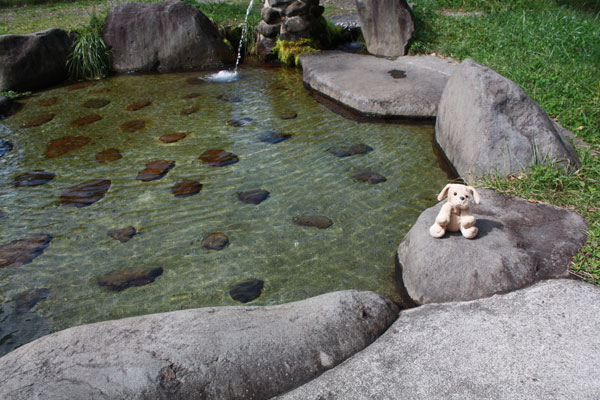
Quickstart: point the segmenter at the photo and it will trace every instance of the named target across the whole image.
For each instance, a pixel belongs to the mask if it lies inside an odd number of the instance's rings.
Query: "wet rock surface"
[[[125,109],[127,111],[137,111],[143,108],[150,106],[152,103],[151,101],[141,100],[140,101],[136,101],[126,106]]]
[[[211,166],[220,167],[229,165],[237,163],[239,160],[238,156],[232,153],[219,149],[212,149],[206,151],[198,157],[199,159],[205,163]]]
[[[23,103],[19,102],[0,94],[0,120],[8,117],[18,112],[23,108]]]
[[[192,180],[186,180],[188,179],[182,181],[175,184],[172,188],[172,192],[175,196],[179,198],[188,197],[196,194],[201,191],[203,185],[199,182]]]
[[[35,170],[16,176],[13,180],[13,186],[18,187],[24,187],[37,186],[45,184],[49,182],[54,179],[55,175],[54,173],[41,170]]]
[[[230,295],[233,300],[243,303],[247,303],[258,298],[262,293],[264,285],[264,281],[255,279],[240,283],[233,286],[230,290]]]
[[[360,154],[366,154],[372,151],[374,149],[369,146],[360,142],[359,144],[356,144],[344,147],[337,147],[329,149],[329,153],[333,154],[334,156],[342,158]]]
[[[137,180],[146,181],[151,181],[159,179],[165,176],[175,165],[175,161],[160,160],[156,160],[148,163],[145,169],[139,172],[136,178]]]
[[[1,157],[8,153],[13,149],[13,145],[12,142],[2,138],[0,138],[0,157]]]
[[[77,119],[70,122],[70,126],[77,127],[79,127],[91,124],[98,121],[102,119],[102,116],[95,114],[91,115],[88,115]]]
[[[116,270],[97,278],[98,285],[109,291],[117,292],[132,287],[143,286],[154,282],[156,278],[163,274],[163,267],[155,267],[153,268],[137,268]]]
[[[145,120],[133,120],[124,123],[119,126],[120,130],[125,133],[133,133],[144,129],[149,125],[149,121]]]
[[[164,135],[159,138],[160,141],[166,144],[173,143],[177,142],[185,138],[189,132],[187,133],[172,133]]]
[[[97,162],[102,163],[107,163],[121,159],[123,157],[121,153],[118,149],[114,148],[110,148],[103,151],[97,154],[95,158]]]
[[[59,102],[59,98],[55,96],[51,96],[53,97],[50,97],[38,100],[36,103],[40,106],[44,107],[48,107],[56,104]]]
[[[31,263],[35,258],[42,254],[49,244],[52,239],[52,236],[45,234],[37,234],[26,238],[17,240],[5,245],[0,245],[0,268],[14,268]]]
[[[318,215],[308,215],[306,216],[297,216],[293,218],[293,223],[299,226],[308,227],[315,227],[319,229],[326,229],[333,225],[333,220],[326,216]]]
[[[93,180],[90,180],[65,190],[62,194],[60,198],[61,201],[64,206],[70,206],[78,208],[89,206],[103,198],[111,185],[111,181],[103,179],[97,179]]]
[[[203,240],[201,244],[204,248],[211,250],[220,250],[226,247],[229,243],[229,237],[225,233],[219,232],[215,232],[210,234],[205,238]]]
[[[110,103],[110,100],[104,99],[90,99],[83,104],[83,107],[94,109],[98,109],[104,107]]]
[[[13,301],[15,302],[15,312],[18,314],[23,314],[27,312],[33,308],[36,304],[45,299],[49,296],[50,292],[48,288],[33,288],[20,293],[13,297]]]
[[[21,125],[21,128],[28,128],[40,126],[53,120],[55,116],[56,115],[52,113],[48,113],[46,114],[42,114],[30,121]]]
[[[66,136],[61,138],[50,141],[47,147],[45,154],[46,158],[54,158],[65,154],[80,148],[90,143],[92,139],[88,137],[84,136]]]
[[[112,229],[107,232],[107,236],[119,241],[122,243],[126,243],[138,233],[136,228],[132,226],[122,227],[124,228]]]
[[[352,176],[352,178],[360,182],[364,182],[372,184],[376,184],[381,183],[388,180],[382,175],[376,172],[368,170],[360,169],[355,172]]]
[[[238,194],[238,199],[242,202],[248,204],[255,204],[255,205],[259,204],[268,198],[270,194],[268,191],[261,189],[252,189],[254,190],[245,191]]]
[[[276,144],[289,139],[293,137],[291,134],[288,134],[280,132],[271,131],[265,133],[259,137],[260,141],[265,143]]]

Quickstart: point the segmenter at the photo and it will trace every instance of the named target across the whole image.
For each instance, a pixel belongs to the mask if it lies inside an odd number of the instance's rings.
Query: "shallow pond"
[[[231,297],[230,289],[240,282],[259,280],[265,283],[259,297],[247,304],[257,305],[278,304],[343,289],[372,290],[395,298],[393,252],[421,211],[435,203],[435,196],[448,180],[431,148],[432,127],[357,122],[333,113],[309,96],[297,71],[286,69],[243,69],[239,82],[214,83],[201,79],[210,73],[151,75],[124,75],[96,82],[91,86],[73,85],[40,92],[26,100],[22,111],[0,122],[0,137],[11,142],[14,148],[0,158],[0,247],[40,233],[52,236],[46,248],[29,263],[0,268],[0,354],[45,333],[81,324],[135,315],[206,306],[242,304]],[[83,207],[64,205],[65,190],[89,180],[109,180],[108,192]],[[152,276],[120,291],[100,283],[112,270],[154,267]],[[17,177],[37,169],[55,174],[47,183],[35,186],[19,185]],[[212,232],[223,232],[230,242],[220,250],[205,249],[202,241]],[[216,148],[238,156],[216,167],[205,152]],[[174,162],[158,171],[150,181],[137,175],[155,160]],[[258,204],[241,201],[240,193],[257,189],[268,191],[268,197]],[[305,216],[323,216],[321,228],[306,225]],[[194,180],[183,194],[175,195],[177,183]],[[112,231],[133,226],[120,237]],[[364,175],[353,177],[363,169],[379,174]]]

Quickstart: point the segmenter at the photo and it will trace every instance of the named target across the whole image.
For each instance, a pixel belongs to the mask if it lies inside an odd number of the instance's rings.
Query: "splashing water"
[[[236,71],[231,71],[223,70],[211,75],[204,79],[214,82],[226,83],[227,82],[233,82],[238,80],[238,72]]]

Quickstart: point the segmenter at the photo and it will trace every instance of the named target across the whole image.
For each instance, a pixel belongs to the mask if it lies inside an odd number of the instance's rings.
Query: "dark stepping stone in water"
[[[137,234],[136,228],[132,226],[127,226],[127,227],[116,229],[114,229],[107,231],[107,236],[108,236],[123,243],[127,242]]]
[[[247,303],[261,296],[264,285],[264,283],[262,280],[255,279],[245,282],[239,283],[233,286],[229,292],[232,299],[239,302],[243,303]]]
[[[200,192],[202,188],[202,184],[196,181],[192,180],[184,180],[177,183],[172,187],[172,191],[175,196],[179,198],[192,196]]]
[[[238,194],[238,198],[241,202],[249,204],[259,204],[268,198],[270,194],[268,191],[261,189],[255,189],[253,190],[246,191]]]
[[[151,101],[147,101],[141,100],[142,101],[137,101],[130,104],[125,107],[126,112],[127,111],[136,111],[146,107],[152,104],[152,102]]]
[[[183,96],[182,95],[182,99],[191,99],[196,98],[202,96],[202,93],[197,92],[194,92],[187,94]]]
[[[9,141],[5,139],[0,138],[0,157],[2,157],[13,149],[13,144]]]
[[[0,210],[0,219],[8,217],[7,216],[7,215],[4,211]]]
[[[145,120],[133,120],[124,123],[120,125],[119,129],[123,132],[128,133],[133,133],[141,130],[145,128],[149,125],[149,121]]]
[[[150,181],[157,180],[165,176],[175,165],[175,161],[157,160],[151,162],[147,164],[145,169],[139,172],[136,179],[146,182]]]
[[[55,114],[51,113],[47,113],[49,114],[42,114],[30,121],[21,125],[21,128],[27,128],[36,127],[46,123],[52,120],[55,116]]]
[[[8,268],[19,267],[23,265],[31,263],[35,258],[42,254],[49,244],[52,239],[52,236],[45,234],[38,234],[27,238],[17,240],[5,245],[0,245],[0,268]]]
[[[188,116],[197,112],[200,110],[200,107],[195,105],[193,106],[187,107],[182,110],[181,109],[180,115],[184,116]]]
[[[333,221],[329,217],[317,215],[318,216],[298,216],[293,218],[293,223],[300,226],[309,227],[315,227],[319,229],[326,229],[332,225],[333,225]]]
[[[89,82],[82,82],[68,86],[67,90],[70,91],[83,89],[94,85],[97,83],[95,82],[91,82],[87,81]]]
[[[13,179],[13,185],[16,187],[24,187],[37,186],[45,184],[49,182],[54,179],[55,175],[54,173],[41,170],[35,170],[18,176]]]
[[[88,206],[102,199],[111,186],[111,180],[106,180],[99,179],[95,180],[90,180],[65,190],[62,194],[60,198],[61,201],[64,206],[70,206],[80,208]]]
[[[118,149],[114,148],[110,148],[99,153],[95,157],[97,162],[102,163],[106,163],[110,162],[115,161],[122,158],[122,155]]]
[[[352,176],[352,178],[360,182],[366,182],[372,184],[376,184],[384,182],[387,180],[384,176],[378,173],[373,171],[359,169]]]
[[[279,117],[284,120],[292,119],[296,118],[298,114],[296,112],[292,111],[286,111]]]
[[[229,243],[229,239],[227,235],[221,232],[215,232],[210,234],[205,238],[203,240],[201,244],[204,248],[211,250],[220,250],[226,247]]]
[[[365,144],[360,143],[356,144],[346,147],[340,147],[334,148],[327,150],[332,154],[341,158],[355,155],[360,154],[365,154],[370,152],[374,149]]]
[[[109,93],[113,90],[110,88],[100,88],[96,89],[93,89],[88,92],[91,94],[100,94]]]
[[[171,133],[162,136],[158,139],[162,142],[166,144],[178,142],[180,140],[184,139],[187,135],[187,133]]]
[[[219,95],[221,96],[217,96],[217,99],[222,101],[236,103],[244,101],[239,97],[230,95]]]
[[[60,98],[56,97],[52,96],[54,97],[50,97],[38,100],[37,103],[39,106],[46,107],[54,105],[58,103],[59,99]]]
[[[212,149],[206,151],[199,156],[199,159],[205,163],[211,166],[220,167],[229,165],[237,163],[239,160],[238,156],[232,153],[219,149]]]
[[[292,138],[291,134],[282,133],[278,132],[272,132],[272,131],[264,134],[260,136],[259,140],[262,142],[266,143],[275,144],[286,140]]]
[[[89,108],[96,109],[102,108],[110,103],[110,100],[104,99],[90,99],[83,104],[83,107]]]
[[[193,85],[201,85],[206,83],[207,82],[203,79],[199,77],[191,77],[186,80],[187,83]]]
[[[79,118],[70,122],[70,126],[77,127],[85,126],[100,120],[102,119],[102,116],[95,114],[91,115],[90,115]]]
[[[158,276],[162,275],[163,271],[163,267],[157,267],[155,268],[140,268],[116,270],[97,278],[97,282],[99,286],[103,287],[107,290],[116,292],[121,291],[134,286],[143,286],[154,282]]]
[[[91,138],[83,136],[66,136],[61,138],[53,140],[48,144],[45,154],[46,158],[52,158],[57,157],[72,151],[80,148],[91,142]]]
[[[227,121],[227,124],[234,127],[241,127],[247,124],[253,120],[252,118],[244,117],[242,118],[238,118],[230,120]]]
[[[36,304],[45,299],[49,296],[50,292],[48,288],[33,288],[20,293],[13,297],[13,301],[15,302],[15,310],[17,314],[23,314],[27,312],[33,308]]]

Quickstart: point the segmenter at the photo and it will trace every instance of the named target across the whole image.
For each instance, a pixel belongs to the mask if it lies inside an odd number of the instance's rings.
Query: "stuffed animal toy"
[[[476,204],[480,204],[480,198],[477,192],[473,187],[460,184],[447,184],[437,197],[439,201],[448,195],[448,201],[442,207],[434,223],[430,229],[431,236],[435,238],[440,238],[444,236],[447,230],[453,232],[460,231],[465,238],[472,239],[477,235],[478,229],[475,225],[475,219],[469,211],[469,203],[472,199]]]

